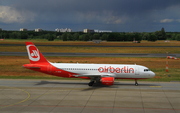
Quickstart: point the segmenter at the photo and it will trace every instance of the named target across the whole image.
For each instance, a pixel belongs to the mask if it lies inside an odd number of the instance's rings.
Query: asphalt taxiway
[[[165,54],[160,54],[144,53],[63,53],[55,52],[57,53],[53,52],[43,52],[41,53],[45,56],[77,56],[75,57],[79,56],[92,57],[167,57],[167,54],[163,53]],[[28,56],[27,52],[0,52],[0,56]],[[169,54],[169,56],[178,57],[180,57],[180,54]]]
[[[164,113],[180,113],[180,82],[147,82],[139,81],[139,86],[135,86],[133,81],[115,81],[114,86],[104,86],[100,84],[96,84],[92,87],[87,86],[89,81],[85,80],[24,80],[0,79],[0,112],[5,113],[23,113],[25,112],[32,113],[36,112],[41,113],[59,113],[63,112],[67,113],[71,112],[80,113],[100,113],[98,112],[107,113],[120,113],[118,112],[149,113],[155,112]]]

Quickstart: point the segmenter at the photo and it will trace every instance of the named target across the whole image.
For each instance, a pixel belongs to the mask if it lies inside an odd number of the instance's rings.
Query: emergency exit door
[[[135,75],[139,75],[139,70],[138,66],[135,66]]]

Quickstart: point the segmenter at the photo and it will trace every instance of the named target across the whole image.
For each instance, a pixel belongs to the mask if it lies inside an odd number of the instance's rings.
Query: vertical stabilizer
[[[29,58],[31,64],[44,63],[49,63],[41,53],[32,42],[26,42],[26,46]]]

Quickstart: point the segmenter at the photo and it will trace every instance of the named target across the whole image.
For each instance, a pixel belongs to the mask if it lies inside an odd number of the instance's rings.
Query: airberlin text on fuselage
[[[105,67],[99,67],[98,70],[100,73],[106,72],[107,74],[107,72],[116,73],[134,73],[134,68],[130,68],[127,66],[122,67],[124,68],[116,67],[117,68],[113,67],[109,66],[110,67],[103,66]]]

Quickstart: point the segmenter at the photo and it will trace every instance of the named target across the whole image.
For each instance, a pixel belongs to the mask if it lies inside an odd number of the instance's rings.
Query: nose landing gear
[[[135,81],[135,86],[138,86],[138,83],[136,78]]]

